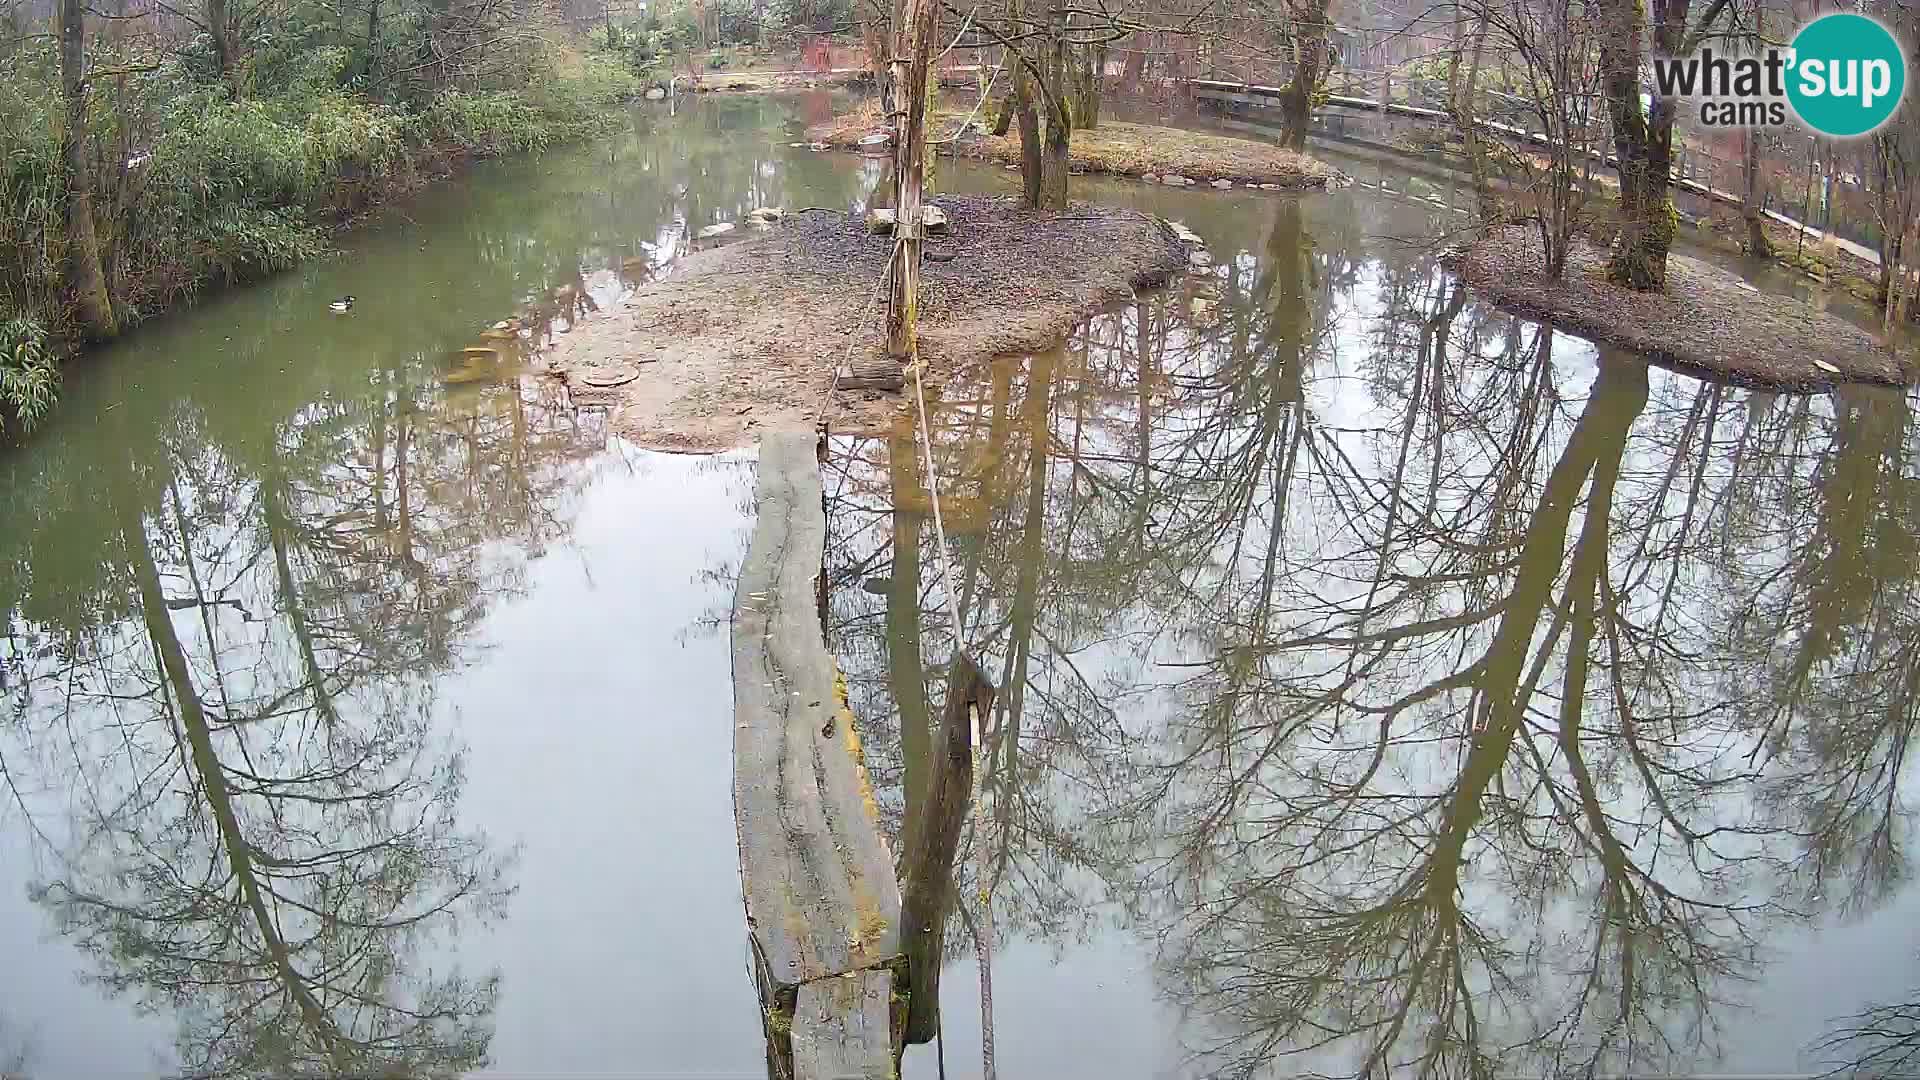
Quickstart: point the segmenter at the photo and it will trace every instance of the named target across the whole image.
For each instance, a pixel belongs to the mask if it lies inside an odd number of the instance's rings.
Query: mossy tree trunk
[[[1283,128],[1281,142],[1284,147],[1298,152],[1305,149],[1315,102],[1328,68],[1328,0],[1297,0],[1292,6],[1292,74],[1282,99]]]
[[[1651,0],[1651,13],[1644,0],[1603,0],[1600,4],[1600,76],[1612,126],[1620,189],[1620,227],[1608,262],[1608,276],[1612,282],[1638,291],[1664,288],[1668,256],[1675,236],[1676,220],[1670,197],[1675,100],[1655,97],[1650,110],[1642,101],[1640,76],[1649,32],[1659,53],[1685,56],[1695,50],[1714,21],[1727,9],[1731,0],[1712,0],[1694,29],[1689,30],[1690,0]]]
[[[371,78],[378,67],[380,46],[380,23],[381,7],[380,0],[368,0],[366,31],[367,44],[364,74]],[[611,8],[609,8],[609,18],[611,18]]]
[[[1004,137],[1009,133],[1016,110],[1014,95],[1010,92],[999,98],[994,107],[993,118],[990,125],[990,133],[996,137]]]
[[[1606,0],[1606,20],[1600,50],[1603,86],[1612,127],[1620,189],[1619,228],[1609,260],[1608,277],[1617,284],[1640,290],[1656,290],[1664,287],[1666,264],[1674,233],[1674,219],[1668,193],[1671,172],[1672,102],[1665,100],[1656,101],[1650,115],[1641,98],[1640,71],[1644,54],[1644,15],[1639,0]]]
[[[66,285],[83,333],[91,339],[114,337],[117,327],[104,273],[94,216],[92,176],[87,153],[88,95],[84,30],[84,6],[80,0],[61,0],[57,12],[62,109],[59,122],[65,196],[65,251]]]
[[[1070,142],[1074,121],[1072,113],[1071,74],[1072,61],[1067,38],[1068,0],[1049,0],[1043,58],[1041,65],[1046,113],[1045,136],[1041,159],[1038,209],[1064,210],[1067,205]]]

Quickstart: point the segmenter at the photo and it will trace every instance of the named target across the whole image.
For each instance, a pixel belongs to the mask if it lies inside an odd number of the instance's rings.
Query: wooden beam
[[[822,635],[815,586],[824,554],[825,524],[815,436],[809,432],[772,433],[761,439],[756,494],[756,521],[736,590],[732,618],[735,742],[734,796],[746,912],[759,976],[770,1007],[791,1009],[797,987],[809,981],[897,963],[900,894],[862,761],[859,733]]]
[[[792,1063],[794,1080],[893,1080],[895,1075],[891,1017],[892,976],[887,971],[868,971],[809,982],[800,987],[792,1024]]]

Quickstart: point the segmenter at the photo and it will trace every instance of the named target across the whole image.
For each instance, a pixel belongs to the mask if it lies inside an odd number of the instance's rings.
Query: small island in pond
[[[1790,391],[1816,390],[1840,381],[1902,386],[1912,377],[1908,359],[1871,333],[1840,316],[1800,299],[1758,292],[1732,272],[1677,252],[1667,255],[1665,289],[1640,291],[1613,284],[1606,276],[1607,251],[1584,240],[1573,241],[1560,279],[1547,278],[1538,229],[1525,224],[1499,227],[1441,257],[1479,295],[1498,306],[1603,344],[1635,351],[1660,364],[1722,376],[1745,386]]]
[[[881,426],[900,401],[896,395],[842,388],[827,398],[843,365],[857,369],[883,353],[884,293],[879,287],[894,246],[892,237],[872,232],[866,219],[836,208],[789,213],[750,238],[684,257],[667,280],[643,286],[619,306],[563,336],[548,353],[548,366],[566,380],[576,401],[611,405],[615,429],[644,446],[697,452],[750,444],[765,427],[809,428],[825,409],[840,429]],[[919,336],[921,361],[938,374],[1005,353],[1048,348],[1082,318],[1143,288],[1161,285],[1194,256],[1169,224],[1133,210],[1075,204],[1065,213],[1029,210],[1010,199],[941,196],[932,200],[950,222],[945,234],[928,237],[920,285]]]
[[[1070,164],[1075,171],[1166,181],[1174,184],[1223,182],[1292,191],[1324,190],[1342,179],[1340,171],[1320,160],[1272,143],[1180,128],[1105,120],[1095,127],[1074,130],[1068,151]],[[1023,152],[1017,131],[994,135],[967,111],[943,111],[933,124],[939,153],[984,159],[1008,166],[1019,166]],[[875,107],[854,109],[808,131],[809,138],[838,149],[859,149],[865,139],[887,132],[885,119]]]

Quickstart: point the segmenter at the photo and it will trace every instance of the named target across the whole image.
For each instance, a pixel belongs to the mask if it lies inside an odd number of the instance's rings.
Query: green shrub
[[[47,334],[41,324],[29,318],[13,317],[0,322],[0,433],[28,433],[51,408],[57,397],[60,375],[48,346]]]
[[[90,102],[89,137],[101,253],[114,302],[125,323],[180,302],[209,285],[248,281],[325,252],[325,226],[406,180],[424,158],[451,149],[483,156],[539,150],[554,142],[604,131],[622,118],[611,106],[643,89],[627,51],[579,52],[535,37],[503,47],[465,76],[395,77],[406,57],[416,55],[426,9],[404,8],[383,24],[378,41],[340,39],[341,22],[326,9],[296,3],[286,18],[246,36],[227,80],[212,79],[210,40],[163,49],[135,40],[122,48],[94,39],[88,63],[97,71]],[[18,314],[33,334],[5,322],[20,340],[66,342],[74,330],[62,279],[65,197],[59,150],[57,72],[51,43],[37,38],[16,46],[0,84],[0,314]],[[58,382],[51,365],[6,358],[0,415],[11,431],[36,418]],[[376,73],[372,58],[397,58]],[[618,37],[630,49],[641,34]]]
[[[540,149],[547,144],[548,138],[537,111],[522,94],[509,91],[472,92],[450,89],[436,96],[420,116],[420,129],[429,141],[448,143],[474,153],[491,154]]]
[[[52,121],[54,99],[49,85],[34,77],[0,80],[0,204],[0,311],[55,313],[60,307],[59,252],[51,240],[58,236],[63,204],[59,154]],[[30,59],[26,66],[43,66]]]

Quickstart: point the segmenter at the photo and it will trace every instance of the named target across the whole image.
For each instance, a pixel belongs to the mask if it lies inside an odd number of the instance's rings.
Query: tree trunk
[[[1024,52],[1016,51],[1009,59],[1013,72],[1013,95],[1021,145],[1021,170],[1024,202],[1030,209],[1042,206],[1041,191],[1041,142],[1039,117],[1034,97],[1034,86]],[[1009,24],[1019,25],[1024,17],[1025,0],[1008,0]]]
[[[888,72],[888,43],[890,38],[886,28],[881,26],[878,19],[869,16],[863,18],[860,25],[861,36],[875,90],[884,96],[887,92]]]
[[[902,1042],[918,1045],[932,1041],[938,1029],[938,991],[946,921],[956,895],[951,882],[962,826],[968,814],[973,789],[972,728],[984,724],[991,712],[996,690],[966,654],[955,653],[946,687],[941,727],[934,746],[933,767],[923,812],[908,835],[900,925],[901,941],[908,960],[908,1012]]]
[[[377,68],[379,48],[379,28],[380,0],[369,0],[366,26],[367,54],[365,65],[365,74],[371,78]]]
[[[905,362],[915,357],[918,290],[922,241],[921,208],[927,151],[926,130],[927,92],[932,40],[939,10],[937,0],[909,0],[904,23],[896,26],[895,54],[889,63],[895,91],[894,140],[896,185],[896,258],[893,265],[887,327],[888,354]]]
[[[81,0],[60,0],[58,15],[61,90],[64,109],[60,121],[60,131],[66,202],[65,260],[68,290],[83,333],[92,340],[113,337],[117,329],[102,265],[93,212],[92,181],[87,152],[87,122],[88,112],[83,11]]]
[[[1600,72],[1613,132],[1620,189],[1620,228],[1609,259],[1608,276],[1613,283],[1637,290],[1657,290],[1664,287],[1667,257],[1675,236],[1675,217],[1669,194],[1672,163],[1673,98],[1656,99],[1650,116],[1640,99],[1640,74],[1644,53],[1644,10],[1639,0],[1606,0],[1601,23]],[[1680,25],[1684,27],[1684,9],[1680,10]]]
[[[1314,104],[1326,67],[1328,23],[1328,0],[1308,0],[1295,9],[1295,32],[1293,36],[1293,71],[1282,101],[1283,121],[1282,146],[1295,151],[1304,151],[1311,123]]]
[[[1107,51],[1105,45],[1094,45],[1086,47],[1087,61],[1081,72],[1081,80],[1078,89],[1078,101],[1074,116],[1075,126],[1082,129],[1092,129],[1098,126],[1102,88],[1102,83]]]
[[[931,783],[933,751],[921,645],[921,544],[923,517],[921,508],[930,498],[920,476],[920,462],[912,412],[902,412],[895,417],[887,445],[893,509],[892,561],[885,616],[887,667],[899,718],[904,777],[904,816],[902,836],[914,837]]]
[[[217,68],[222,82],[231,90],[231,78],[233,62],[233,50],[230,29],[229,10],[227,0],[206,0],[206,17],[207,27],[213,46]]]
[[[1482,220],[1490,222],[1503,219],[1498,192],[1492,181],[1484,143],[1480,136],[1476,111],[1479,75],[1483,63],[1488,24],[1482,19],[1474,31],[1465,77],[1461,73],[1460,52],[1464,50],[1465,37],[1457,37],[1448,79],[1449,107],[1456,125],[1460,130],[1476,196],[1476,205]],[[1547,277],[1558,278],[1559,272],[1550,246],[1547,250]],[[1456,21],[1456,33],[1464,35],[1464,24]]]
[[[1008,93],[1000,98],[996,104],[990,128],[991,134],[996,137],[1005,137],[1009,132],[1016,109],[1013,93]]]
[[[1880,229],[1879,251],[1881,256],[1877,286],[1877,300],[1884,307],[1890,302],[1893,266],[1898,262],[1900,229],[1896,225],[1893,191],[1894,181],[1891,157],[1896,151],[1884,132],[1874,134],[1873,141],[1878,176],[1876,204]]]
[[[1049,0],[1045,57],[1041,66],[1045,81],[1044,89],[1047,121],[1041,162],[1038,207],[1056,211],[1066,209],[1068,183],[1070,142],[1073,123],[1070,90],[1070,59],[1067,42],[1067,12],[1065,0]]]
[[[1030,208],[1042,207],[1042,149],[1039,112],[1034,97],[1032,79],[1023,71],[1016,80],[1016,115],[1021,146],[1021,172],[1024,204]]]
[[[1137,94],[1140,90],[1145,68],[1147,54],[1142,34],[1136,32],[1127,39],[1127,54],[1121,77],[1122,92],[1129,94]]]
[[[1747,129],[1743,141],[1743,200],[1742,213],[1748,229],[1748,254],[1757,257],[1770,257],[1774,252],[1764,227],[1765,220],[1762,211],[1765,193],[1759,167],[1760,149],[1759,129]]]

